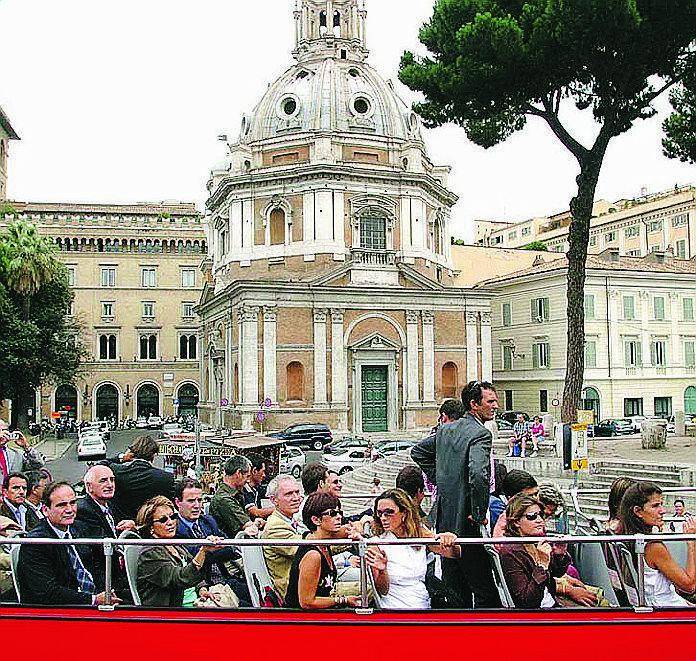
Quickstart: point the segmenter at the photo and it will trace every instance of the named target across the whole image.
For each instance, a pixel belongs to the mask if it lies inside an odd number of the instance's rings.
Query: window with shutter
[[[692,341],[687,341],[684,345],[685,366],[691,368],[696,367],[696,342]]]
[[[595,318],[595,298],[593,294],[585,294],[585,319],[592,320]]]
[[[655,320],[665,320],[665,298],[657,295],[654,299],[654,316]]]
[[[502,308],[502,324],[506,327],[511,326],[511,303],[503,303]]]
[[[633,296],[624,296],[623,300],[624,320],[635,320],[635,302]]]
[[[694,321],[694,302],[693,298],[683,298],[683,315],[684,321]]]
[[[596,368],[596,341],[586,341],[585,346],[585,368]]]

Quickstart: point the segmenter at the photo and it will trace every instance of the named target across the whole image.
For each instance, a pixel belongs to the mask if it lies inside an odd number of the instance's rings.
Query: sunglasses
[[[377,510],[375,512],[378,518],[394,516],[397,512],[398,511],[392,508],[385,508],[387,509]]]
[[[177,521],[179,517],[178,513],[173,513],[173,514],[166,516],[161,517],[153,520],[154,523],[165,524],[170,521]]]
[[[535,521],[539,519],[543,520],[547,519],[544,513],[540,511],[540,512],[535,513],[531,514],[525,514],[524,516],[527,520],[531,522]]]
[[[321,516],[328,516],[333,518],[334,517],[343,516],[343,513],[341,509],[330,509],[321,513]]]

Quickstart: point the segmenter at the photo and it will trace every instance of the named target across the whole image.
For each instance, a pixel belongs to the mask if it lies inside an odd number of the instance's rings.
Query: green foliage
[[[548,251],[547,245],[542,241],[536,240],[522,247],[523,250],[542,251]]]
[[[17,215],[17,211],[14,206],[8,203],[0,203],[0,218],[2,218],[6,215]]]
[[[464,239],[455,239],[453,236],[451,239],[451,244],[457,246],[463,246],[467,245]]]
[[[675,111],[662,125],[666,135],[663,141],[664,153],[671,158],[677,158],[682,161],[696,163],[696,70],[690,72],[681,85],[671,92],[670,101]]]
[[[689,51],[696,39],[696,0],[473,0],[437,0],[431,20],[420,30],[420,39],[430,53],[423,58],[407,52],[402,59],[400,78],[407,86],[424,93],[426,100],[416,108],[430,126],[452,121],[463,126],[471,140],[486,148],[498,143],[524,127],[528,115],[557,120],[561,100],[571,100],[579,109],[590,109],[597,122],[610,126],[611,136],[625,132],[636,119],[653,116],[652,100],[686,65]],[[568,146],[573,142],[561,131],[556,134]]]
[[[81,328],[65,314],[74,296],[68,284],[67,271],[54,254],[50,242],[26,227],[10,227],[5,234],[0,235],[0,354],[3,360],[0,376],[0,399],[8,398],[17,399],[24,393],[48,382],[71,383],[75,377],[87,353],[81,337]],[[33,253],[30,249],[30,244],[36,249]],[[36,263],[28,265],[24,261]]]

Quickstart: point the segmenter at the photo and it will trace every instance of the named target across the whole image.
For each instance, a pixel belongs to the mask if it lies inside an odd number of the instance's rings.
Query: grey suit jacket
[[[9,473],[16,472],[23,472],[31,470],[37,470],[43,467],[45,463],[45,457],[39,451],[34,448],[30,448],[25,451],[17,448],[6,446]]]
[[[492,433],[468,413],[458,421],[441,426],[435,435],[427,438],[412,449],[411,456],[438,489],[436,509],[438,531],[450,531],[460,536],[479,535],[479,525],[486,520],[490,491],[490,460],[492,448]],[[476,523],[468,520],[470,515]]]

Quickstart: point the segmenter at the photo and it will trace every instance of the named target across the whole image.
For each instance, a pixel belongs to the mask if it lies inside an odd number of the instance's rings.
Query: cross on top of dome
[[[296,27],[296,47],[294,54],[297,60],[301,62],[313,59],[321,59],[329,57],[358,61],[365,60],[368,53],[366,43],[366,19],[365,0],[296,0],[294,16]]]

